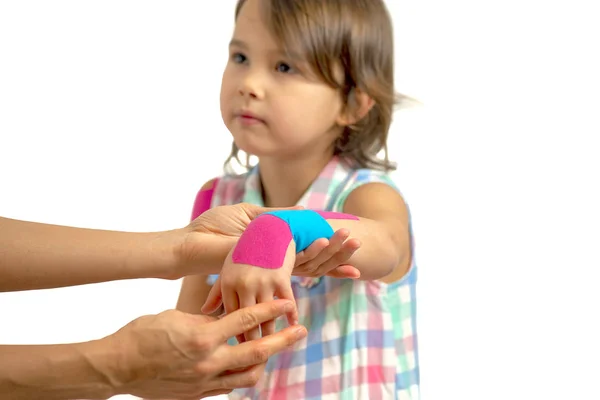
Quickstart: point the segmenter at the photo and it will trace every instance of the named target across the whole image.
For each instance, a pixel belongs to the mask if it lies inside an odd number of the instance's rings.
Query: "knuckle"
[[[252,328],[257,325],[258,325],[259,322],[257,317],[254,313],[246,311],[244,311],[240,312],[240,324],[242,328],[246,331]]]
[[[215,387],[219,389],[232,389],[232,386],[226,376],[222,376],[215,379]]]
[[[200,377],[205,377],[212,374],[213,370],[213,368],[210,363],[204,362],[200,362],[195,365],[194,370],[196,374]]]
[[[244,378],[240,382],[242,386],[246,387],[250,387],[255,386],[258,382],[260,378],[260,375],[256,369],[252,369],[245,374]]]
[[[204,336],[197,336],[191,339],[192,343],[191,344],[193,348],[196,353],[203,354],[211,352],[214,346],[214,344],[212,340]]]
[[[327,253],[330,257],[333,256],[339,252],[341,245],[340,247],[340,243],[337,243],[337,242],[329,246],[328,247],[326,250]]]
[[[345,252],[339,252],[333,256],[332,259],[334,262],[339,263],[344,261],[348,259],[349,258],[349,254]]]
[[[318,264],[312,260],[304,264],[304,268],[303,268],[307,273],[311,273],[315,272],[318,268]]]
[[[252,370],[249,375],[250,385],[253,386],[257,384],[260,378],[260,373],[259,375],[258,371]]]
[[[267,347],[265,346],[258,346],[260,347],[256,347],[253,349],[252,360],[252,364],[261,364],[267,362],[269,357],[269,351]]]
[[[179,312],[177,310],[173,309],[169,309],[161,312],[158,314],[158,318],[162,320],[163,319],[170,319],[176,317]]]
[[[322,244],[318,243],[314,243],[314,244],[310,246],[307,250],[307,257],[309,257],[311,259],[315,258],[325,247]]]
[[[245,274],[238,274],[234,277],[230,281],[232,285],[233,286],[237,288],[244,288],[250,286],[249,282],[250,280],[247,273]]]

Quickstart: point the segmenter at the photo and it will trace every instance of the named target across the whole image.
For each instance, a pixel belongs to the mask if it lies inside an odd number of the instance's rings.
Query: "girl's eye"
[[[235,63],[241,64],[245,62],[246,61],[246,57],[243,54],[239,53],[233,53],[231,57],[232,61]]]
[[[276,69],[278,72],[287,73],[293,72],[293,69],[289,64],[281,62],[279,64],[278,62]]]

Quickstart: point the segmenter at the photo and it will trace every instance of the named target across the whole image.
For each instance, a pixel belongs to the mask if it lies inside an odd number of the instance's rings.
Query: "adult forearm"
[[[105,371],[110,364],[109,357],[115,356],[114,349],[108,348],[102,340],[82,343],[53,345],[8,345],[0,346],[0,391],[2,399],[9,400],[17,400],[42,399],[49,400],[82,399],[107,399],[116,394]]]
[[[168,232],[138,233],[77,228],[0,218],[0,291],[29,290],[68,286],[124,279],[161,277],[171,262],[170,257]]]

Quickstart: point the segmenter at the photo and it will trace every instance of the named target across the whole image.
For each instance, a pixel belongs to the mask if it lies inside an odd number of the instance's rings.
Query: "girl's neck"
[[[331,150],[324,154],[315,151],[312,155],[295,159],[263,158],[259,160],[259,170],[265,207],[288,207],[296,205],[302,196],[311,185],[331,159],[333,155]]]

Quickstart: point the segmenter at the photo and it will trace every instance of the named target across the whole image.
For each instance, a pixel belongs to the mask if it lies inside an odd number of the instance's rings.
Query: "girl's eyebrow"
[[[229,44],[229,47],[238,47],[247,49],[248,47],[248,45],[244,42],[238,39],[235,39],[235,38],[231,40]]]

